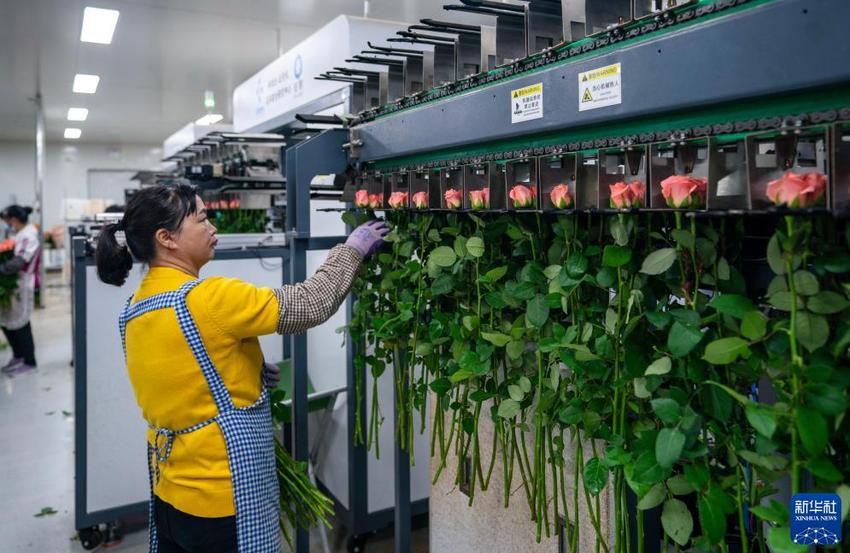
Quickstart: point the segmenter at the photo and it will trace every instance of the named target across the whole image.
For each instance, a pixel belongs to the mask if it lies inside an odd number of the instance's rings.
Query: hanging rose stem
[[[788,252],[791,254],[785,256],[785,266],[786,278],[791,295],[790,322],[790,344],[792,360],[791,368],[792,374],[792,398],[791,402],[792,420],[796,420],[800,389],[799,374],[802,367],[802,358],[799,353],[797,334],[797,305],[798,297],[793,269],[793,260],[794,252]],[[796,426],[793,422],[790,426],[791,442],[791,495],[799,493],[800,483],[799,438]],[[793,243],[794,229],[794,216],[786,215],[785,220],[789,240]]]

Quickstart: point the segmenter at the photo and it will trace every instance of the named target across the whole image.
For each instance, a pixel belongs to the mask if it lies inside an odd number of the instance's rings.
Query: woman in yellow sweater
[[[345,243],[334,247],[316,274],[305,282],[276,289],[260,288],[238,280],[218,277],[199,279],[200,269],[213,258],[217,234],[195,189],[187,184],[146,188],[131,198],[122,222],[106,226],[98,239],[96,258],[99,279],[121,287],[136,258],[150,267],[119,319],[129,376],[144,418],[148,424],[148,462],[151,482],[150,541],[151,553],[268,553],[280,551],[279,510],[272,429],[267,387],[275,369],[265,365],[257,336],[275,333],[300,333],[327,320],[342,303],[364,258],[378,250],[388,229],[376,220],[357,228]],[[123,231],[127,245],[118,244],[116,233]]]

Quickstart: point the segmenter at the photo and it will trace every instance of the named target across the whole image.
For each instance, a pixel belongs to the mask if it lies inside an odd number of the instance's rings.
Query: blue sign
[[[841,518],[842,510],[841,499],[837,494],[821,493],[801,493],[793,496],[790,505],[791,519],[790,530],[793,543],[805,545],[829,545],[841,543]]]
[[[300,54],[295,58],[294,69],[294,75],[296,79],[300,79],[302,75],[303,71],[303,60]]]

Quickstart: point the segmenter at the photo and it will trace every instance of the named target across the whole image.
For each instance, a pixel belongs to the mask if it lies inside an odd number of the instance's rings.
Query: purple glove
[[[346,245],[356,250],[365,259],[375,253],[384,242],[384,236],[389,233],[389,229],[383,220],[372,220],[356,228],[347,239]]]
[[[280,381],[280,368],[275,364],[264,362],[263,374],[266,387],[273,390],[277,388]]]

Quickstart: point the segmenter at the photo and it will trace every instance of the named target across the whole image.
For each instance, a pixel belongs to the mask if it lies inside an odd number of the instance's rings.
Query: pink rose
[[[668,206],[672,208],[704,207],[707,191],[707,178],[703,177],[695,177],[674,175],[666,179],[661,182],[662,194],[665,199]]]
[[[391,194],[388,202],[390,207],[394,209],[398,209],[407,207],[408,203],[408,193],[401,191],[396,191]]]
[[[427,209],[429,204],[429,200],[428,193],[424,191],[421,191],[414,194],[412,198],[413,205],[418,209]]]
[[[514,208],[529,208],[534,207],[536,198],[536,192],[533,187],[529,187],[522,184],[517,184],[509,191],[509,197],[513,202]]]
[[[619,209],[638,208],[645,204],[646,186],[640,181],[636,180],[627,184],[622,181],[609,186],[611,195],[610,202],[611,207]]]
[[[367,190],[363,189],[364,190],[357,190],[355,196],[355,205],[359,208],[365,208],[369,206],[369,196]]]
[[[457,209],[461,207],[462,203],[462,196],[461,192],[457,190],[452,188],[445,191],[444,195],[445,203],[446,208],[451,209]]]
[[[786,205],[791,208],[802,208],[809,207],[818,203],[822,200],[826,189],[826,176],[818,172],[813,172],[802,175],[791,172],[787,172],[783,177],[769,182],[767,187],[766,196],[776,205]]]
[[[473,209],[486,209],[490,207],[489,192],[489,188],[484,188],[480,190],[474,190],[469,192],[470,204]]]
[[[550,198],[555,208],[560,209],[567,209],[573,206],[573,198],[569,186],[565,184],[560,184],[555,186],[550,193]]]
[[[381,208],[383,203],[383,199],[381,194],[368,194],[368,204],[370,208],[375,209]]]

